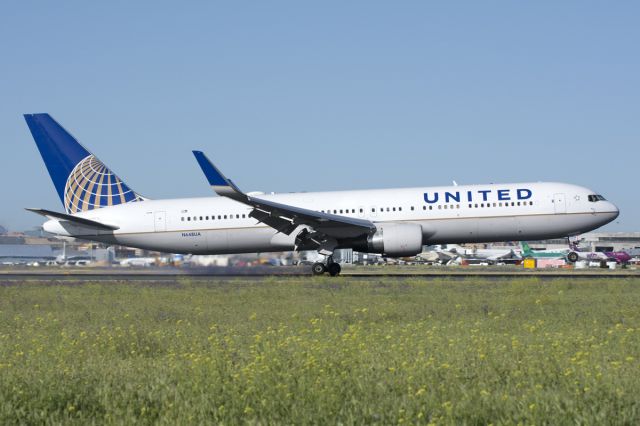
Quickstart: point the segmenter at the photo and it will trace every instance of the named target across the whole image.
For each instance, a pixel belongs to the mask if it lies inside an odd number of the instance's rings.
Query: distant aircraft
[[[518,258],[520,257],[515,253],[513,249],[507,248],[486,249],[478,248],[467,248],[456,245],[447,245],[447,250],[458,255],[463,258],[468,259],[477,259],[495,262],[502,260]]]
[[[569,249],[549,250],[532,250],[529,245],[525,242],[521,242],[522,252],[521,256],[524,258],[531,258],[538,259],[542,258],[549,259],[564,259],[570,251]]]
[[[576,262],[581,260],[586,261],[614,261],[620,264],[629,262],[631,260],[631,256],[624,251],[608,251],[604,252],[584,251],[580,251],[576,245],[572,245],[571,250],[566,257],[571,262]]]
[[[482,260],[491,263],[495,263],[504,260],[521,258],[513,250],[508,248],[492,249],[488,249],[468,248],[453,244],[430,246],[418,256],[423,260],[447,264],[454,262],[458,262],[463,259],[466,260]]]
[[[214,166],[201,151],[192,151],[212,188],[220,197],[152,200],[137,193],[47,114],[26,114],[25,118],[65,209],[64,213],[41,208],[27,209],[50,219],[44,225],[45,231],[59,235],[170,253],[215,254],[314,250],[326,257],[326,262],[316,262],[312,268],[314,274],[340,274],[340,265],[332,260],[334,249],[345,248],[392,257],[416,256],[425,244],[531,240],[565,237],[590,231],[614,220],[619,214],[618,208],[588,188],[564,183],[518,183],[303,193],[264,194],[243,192]],[[322,180],[329,172],[333,152],[315,157],[298,153],[295,161],[306,161],[311,174]],[[139,162],[153,172],[153,160],[151,154]],[[377,173],[354,160],[363,173]],[[276,165],[264,163],[265,170],[273,169]]]
[[[129,258],[123,259],[119,262],[121,266],[142,267],[148,267],[156,264],[157,259],[150,257],[143,258],[139,257],[134,258]]]

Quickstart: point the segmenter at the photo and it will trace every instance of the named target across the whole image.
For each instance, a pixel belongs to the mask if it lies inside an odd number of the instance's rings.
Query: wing
[[[315,242],[327,237],[331,239],[344,238],[353,238],[368,234],[377,228],[371,221],[326,213],[254,197],[243,192],[230,180],[225,177],[209,160],[203,152],[193,151],[195,157],[213,189],[219,195],[227,197],[239,202],[253,207],[250,216],[282,233],[289,235],[301,226],[311,227],[311,232],[307,231],[308,235]]]
[[[75,216],[63,213],[56,212],[44,209],[26,208],[27,210],[51,219],[56,219],[69,222],[73,224],[82,226],[86,228],[89,228],[102,231],[111,231],[118,230],[119,227],[111,225],[101,223],[96,221]]]

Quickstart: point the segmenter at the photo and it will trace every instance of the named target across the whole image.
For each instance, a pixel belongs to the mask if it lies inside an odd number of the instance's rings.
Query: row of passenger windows
[[[224,214],[226,215],[186,216],[182,216],[181,221],[198,221],[218,220],[247,218],[247,214]],[[533,205],[533,201],[516,202],[485,203],[468,204],[468,208],[510,207],[508,206],[522,206]],[[335,209],[331,210],[321,210],[322,213],[345,214],[356,214],[356,209]],[[402,211],[402,207],[385,207],[375,208],[371,208],[371,213],[382,212],[391,212]],[[437,205],[437,210],[446,209],[460,209],[460,204],[446,204],[442,205]],[[431,205],[427,206],[423,205],[421,210],[433,210],[435,206]],[[360,208],[358,213],[364,213],[364,209]],[[416,209],[412,205],[409,210],[413,211]]]
[[[216,215],[206,216],[186,216],[181,217],[181,221],[191,221],[216,220]],[[248,216],[245,214],[230,214],[228,215],[217,215],[217,220],[232,219],[238,219],[242,218],[244,219]]]
[[[468,204],[468,208],[481,208],[498,207],[521,206],[533,205],[533,201],[513,201],[511,202],[501,202]],[[371,208],[371,213],[381,212],[391,212],[402,211],[402,207],[384,207],[376,208]],[[322,213],[345,214],[356,213],[356,209],[335,209],[331,210],[321,210]],[[460,209],[460,204],[442,204],[435,207],[439,210],[444,209]],[[423,205],[421,210],[434,210],[434,205]],[[415,207],[411,205],[410,210],[415,212]],[[361,207],[358,212],[363,213],[364,211]]]
[[[504,202],[482,203],[468,204],[468,208],[480,208],[501,207],[518,206],[522,206],[533,205],[533,201],[522,201],[515,202]],[[445,204],[443,205],[438,205],[437,209],[460,209],[460,204]],[[433,205],[428,205],[430,206],[423,205],[422,208],[424,210],[431,210],[435,209]],[[413,212],[414,208],[412,205],[411,209]]]
[[[469,208],[474,208],[497,207],[521,206],[533,205],[533,201],[514,202],[512,201],[511,203],[507,202],[503,203],[501,202],[497,203],[495,202],[491,203],[469,204]]]
[[[332,209],[334,210],[328,209],[330,210],[320,210],[320,212],[325,213],[332,214],[330,213],[337,214],[347,214],[351,213],[355,214],[356,213],[356,209]],[[363,213],[365,211],[361,208],[360,207],[359,212],[359,213]]]

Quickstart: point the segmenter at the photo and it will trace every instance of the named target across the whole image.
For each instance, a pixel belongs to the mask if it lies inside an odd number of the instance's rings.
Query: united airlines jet
[[[618,208],[588,188],[564,183],[521,183],[325,192],[268,194],[257,192],[244,192],[214,166],[201,151],[193,151],[196,160],[217,197],[152,200],[137,193],[83,146],[48,114],[27,114],[25,118],[66,212],[38,209],[27,209],[49,219],[44,225],[45,230],[56,235],[172,253],[211,254],[314,250],[326,256],[327,262],[313,264],[314,274],[340,274],[340,265],[332,260],[334,249],[346,248],[393,257],[413,256],[421,252],[424,244],[535,240],[571,236],[590,231],[614,220],[619,214]]]

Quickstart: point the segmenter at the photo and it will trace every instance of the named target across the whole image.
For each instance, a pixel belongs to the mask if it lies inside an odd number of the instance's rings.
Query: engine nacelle
[[[423,234],[421,225],[417,224],[387,223],[389,224],[377,224],[377,228],[376,232],[367,238],[367,247],[369,252],[378,253],[393,257],[413,256],[422,252]]]

